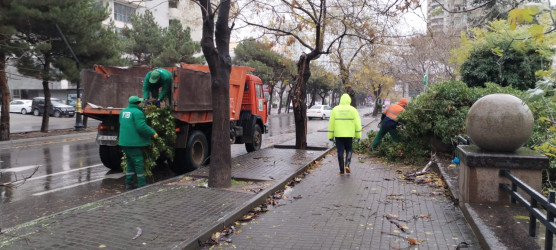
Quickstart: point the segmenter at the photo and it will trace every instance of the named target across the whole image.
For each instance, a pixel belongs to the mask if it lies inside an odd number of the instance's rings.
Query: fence
[[[536,234],[536,221],[537,219],[546,227],[545,244],[545,249],[552,249],[553,241],[553,234],[556,233],[556,224],[553,222],[556,214],[556,206],[555,202],[556,196],[556,191],[549,191],[547,198],[544,197],[539,193],[522,181],[513,175],[507,170],[500,170],[500,175],[510,180],[512,182],[511,187],[507,184],[500,183],[498,187],[510,193],[512,204],[518,202],[526,208],[530,212],[529,227],[529,235],[534,238]],[[518,187],[530,196],[530,202],[527,200],[516,191]],[[538,207],[540,204],[546,211],[546,216]]]

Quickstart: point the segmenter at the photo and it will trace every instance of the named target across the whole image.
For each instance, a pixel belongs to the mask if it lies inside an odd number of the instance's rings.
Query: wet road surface
[[[34,131],[40,131],[42,120],[42,116],[34,116],[30,114],[23,115],[16,113],[10,113],[10,132],[13,133],[29,132]],[[49,117],[49,130],[53,130],[74,128],[76,119],[75,117],[62,117],[58,118],[54,117]],[[88,119],[88,127],[96,128],[100,122],[94,119]]]
[[[116,171],[111,171],[102,165],[99,156],[94,134],[85,134],[77,137],[41,140],[34,142],[7,144],[0,145],[0,184],[9,186],[0,186],[0,229],[12,227],[41,217],[105,198],[124,192],[124,173]],[[293,113],[269,117],[269,133],[263,136],[263,148],[295,138],[295,130]],[[148,184],[170,178],[174,176],[165,163],[155,168],[153,177],[148,177]],[[311,120],[307,125],[310,133],[327,127],[328,120]],[[231,149],[233,158],[247,153],[243,144],[233,145]]]

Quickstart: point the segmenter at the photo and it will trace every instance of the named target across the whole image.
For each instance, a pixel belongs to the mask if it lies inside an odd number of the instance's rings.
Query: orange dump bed
[[[84,115],[100,120],[111,119],[119,115],[121,109],[127,107],[129,96],[133,95],[142,96],[142,88],[145,75],[154,68],[147,67],[122,67],[100,66],[96,65],[94,70],[87,70],[82,72],[83,100],[86,104],[83,111]],[[164,68],[173,73],[172,100],[171,107],[177,119],[191,124],[212,122],[212,97],[210,75],[208,65],[191,65],[182,63],[180,67]],[[233,66],[230,76],[230,120],[238,120],[240,113],[246,80],[247,72],[255,70],[253,68],[238,66]]]

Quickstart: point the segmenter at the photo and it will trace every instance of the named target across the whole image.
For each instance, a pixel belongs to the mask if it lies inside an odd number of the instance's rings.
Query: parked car
[[[14,113],[20,113],[24,115],[32,112],[32,100],[25,100],[21,99],[23,100],[14,100],[10,102],[10,108],[9,112]]]
[[[332,109],[330,106],[326,105],[314,105],[307,110],[307,115],[308,119],[316,118],[320,118],[323,120],[328,118],[326,117],[330,117],[332,110]]]
[[[62,101],[56,98],[50,98],[50,106],[49,115],[57,117],[66,116],[73,117],[75,114],[75,108],[69,105],[64,104]],[[32,99],[32,106],[33,114],[36,116],[42,115],[44,112],[45,101],[44,97],[37,97]]]

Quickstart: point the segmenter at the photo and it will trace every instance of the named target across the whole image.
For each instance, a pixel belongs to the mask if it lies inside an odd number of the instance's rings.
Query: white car
[[[9,112],[14,113],[20,113],[25,115],[26,114],[30,113],[32,109],[31,107],[32,103],[32,100],[14,100],[10,102],[10,108]]]
[[[327,105],[314,105],[307,110],[307,115],[308,119],[316,118],[320,118],[323,120],[328,119],[326,118],[330,117],[332,111],[332,107],[331,107]]]

